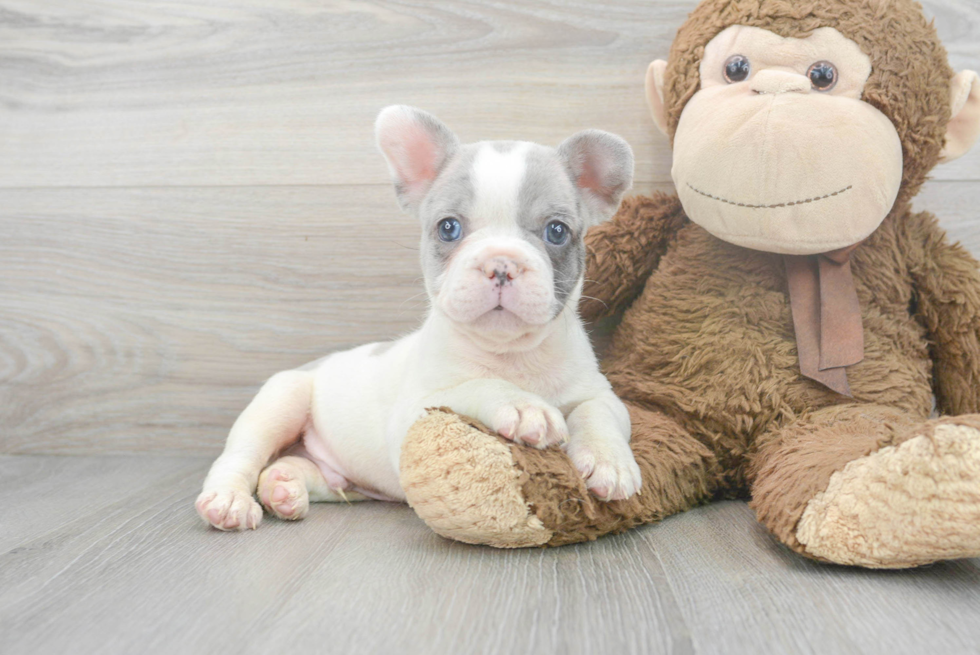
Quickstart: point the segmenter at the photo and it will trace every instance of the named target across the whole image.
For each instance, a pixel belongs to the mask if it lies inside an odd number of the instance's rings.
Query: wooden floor
[[[818,565],[776,546],[743,502],[718,503],[600,542],[552,550],[494,551],[438,539],[405,505],[318,506],[300,525],[268,520],[253,534],[224,534],[204,528],[190,506],[230,424],[265,378],[336,349],[393,337],[415,327],[424,309],[417,260],[418,225],[398,212],[384,163],[372,144],[373,116],[388,103],[414,104],[437,114],[466,141],[515,137],[553,145],[583,127],[603,128],[623,135],[635,149],[637,194],[671,187],[669,146],[651,124],[643,98],[643,74],[650,59],[665,56],[675,32],[697,0],[181,0],[0,0],[0,655],[179,653],[569,653],[816,653],[980,653],[980,560],[956,562],[905,572],[877,572]],[[936,213],[951,235],[980,256],[980,146],[958,161],[937,167],[914,206]],[[957,69],[980,69],[980,5],[974,0],[924,1]]]
[[[267,518],[254,533],[221,533],[204,527],[190,505],[209,461],[199,457],[0,456],[0,627],[0,651],[6,655],[53,653],[226,653],[464,654],[709,654],[977,653],[980,642],[980,560],[953,562],[906,572],[881,572],[825,566],[802,559],[774,543],[742,502],[719,502],[618,536],[567,548],[503,551],[448,542],[433,534],[404,504],[315,505],[306,521],[290,524]]]

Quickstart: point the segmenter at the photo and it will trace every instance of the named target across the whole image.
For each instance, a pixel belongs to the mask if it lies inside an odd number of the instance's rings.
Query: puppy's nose
[[[499,257],[495,257],[487,260],[482,269],[489,279],[495,278],[498,284],[503,285],[511,281],[520,275],[524,270],[513,261],[507,258]]]

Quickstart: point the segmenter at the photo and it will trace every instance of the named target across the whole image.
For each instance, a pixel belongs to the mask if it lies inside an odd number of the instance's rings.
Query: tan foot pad
[[[524,474],[516,467],[509,446],[497,437],[483,432],[450,413],[434,410],[414,424],[403,444],[400,464],[402,485],[409,503],[420,517],[436,532],[445,537],[469,543],[478,543],[507,548],[539,546],[549,541],[553,535],[531,511],[521,492]]]
[[[797,528],[797,538],[811,555],[837,563],[877,568],[904,568],[950,559],[980,556],[980,431],[966,426],[942,424],[936,426],[931,436],[918,436],[895,447],[887,447],[850,463],[831,477],[828,487],[809,502]]]

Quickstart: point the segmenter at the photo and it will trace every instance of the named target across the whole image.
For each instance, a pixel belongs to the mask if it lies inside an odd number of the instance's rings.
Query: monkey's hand
[[[909,214],[904,221],[917,296],[917,316],[928,329],[934,363],[934,387],[938,409],[944,414],[957,415],[980,412],[980,271],[976,260],[960,243],[950,243],[944,232],[930,213]]]
[[[584,290],[579,312],[586,321],[595,321],[614,314],[632,302],[642,289],[647,279],[656,268],[676,232],[688,221],[676,196],[657,192],[651,197],[637,196],[624,199],[616,215],[609,221],[590,230],[585,239],[587,257]]]

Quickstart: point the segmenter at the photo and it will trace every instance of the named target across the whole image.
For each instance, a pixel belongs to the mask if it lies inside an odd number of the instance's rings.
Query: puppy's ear
[[[374,124],[377,144],[385,158],[393,179],[399,203],[406,211],[416,211],[439,173],[459,147],[458,139],[445,125],[432,115],[418,109],[403,105],[393,105],[382,110]]]
[[[592,224],[606,220],[616,212],[623,194],[632,186],[634,162],[632,150],[625,140],[613,134],[598,130],[587,130],[571,136],[559,146],[558,153],[564,161],[571,180],[576,185],[590,213],[589,218]]]

